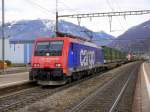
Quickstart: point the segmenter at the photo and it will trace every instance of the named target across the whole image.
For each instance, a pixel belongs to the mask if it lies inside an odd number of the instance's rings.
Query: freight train
[[[119,62],[126,59],[126,54],[114,49],[104,46],[100,47],[91,42],[85,41],[80,39],[76,39],[68,37],[57,37],[55,38],[39,38],[35,40],[35,42],[32,55],[31,64],[32,68],[30,71],[29,75],[29,79],[33,81],[37,81],[38,84],[43,85],[62,85],[72,81],[73,80],[77,80],[84,76],[91,74],[93,74],[99,72],[103,69],[105,69],[110,65],[109,63]]]

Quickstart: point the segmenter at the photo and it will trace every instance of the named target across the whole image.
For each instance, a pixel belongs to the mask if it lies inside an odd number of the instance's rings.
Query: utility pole
[[[58,33],[58,0],[56,0],[56,30],[55,28],[56,32],[56,37]]]
[[[4,65],[5,63],[5,36],[4,32],[5,24],[5,19],[4,6],[4,0],[2,0],[2,54],[3,68],[3,74],[5,71]]]

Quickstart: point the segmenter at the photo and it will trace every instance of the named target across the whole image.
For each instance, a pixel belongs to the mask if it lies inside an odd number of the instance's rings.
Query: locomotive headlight
[[[37,64],[37,67],[40,67],[40,64]]]
[[[35,63],[34,62],[33,67],[40,67],[40,64]]]
[[[33,63],[33,67],[36,67],[38,65],[34,64]]]
[[[56,63],[55,66],[57,67],[61,67],[61,64],[60,63]]]

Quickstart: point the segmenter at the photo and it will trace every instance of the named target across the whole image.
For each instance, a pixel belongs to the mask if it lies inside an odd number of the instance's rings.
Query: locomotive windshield
[[[46,42],[42,41],[44,42],[38,42],[36,43],[35,52],[35,56],[61,56],[62,54],[63,41],[44,41]]]

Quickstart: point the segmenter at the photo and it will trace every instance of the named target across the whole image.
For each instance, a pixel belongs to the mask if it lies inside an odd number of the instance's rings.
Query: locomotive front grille
[[[50,81],[57,81],[64,80],[65,79],[65,75],[63,74],[63,70],[58,68],[59,69],[50,69],[46,68],[48,69],[35,68],[31,70],[33,78],[36,80],[48,81],[52,80]]]

